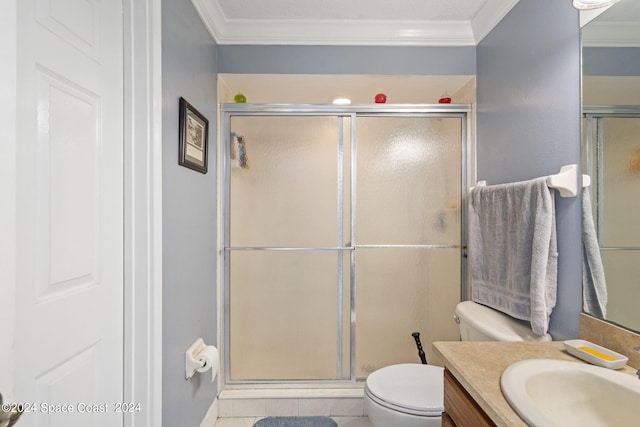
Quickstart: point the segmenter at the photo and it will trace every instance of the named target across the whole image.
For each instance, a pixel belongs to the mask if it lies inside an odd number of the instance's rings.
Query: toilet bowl
[[[409,363],[386,366],[373,372],[367,378],[364,391],[364,409],[374,427],[433,427],[441,425],[441,415],[443,411],[443,368],[431,365]],[[551,335],[538,336],[533,333],[526,323],[512,318],[502,313],[471,301],[467,301],[457,304],[454,318],[459,325],[462,341],[551,341]]]
[[[365,411],[373,425],[377,427],[439,427],[441,423],[441,415],[443,411],[443,368],[429,365],[409,363],[387,366],[374,372],[368,376],[365,387]]]

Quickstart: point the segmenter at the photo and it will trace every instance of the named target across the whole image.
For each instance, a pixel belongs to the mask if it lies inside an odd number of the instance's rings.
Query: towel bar
[[[552,175],[546,177],[547,186],[554,189],[558,190],[561,197],[576,197],[578,185],[577,178],[577,164],[569,164],[561,167],[559,173]],[[477,182],[476,186],[486,186],[487,184],[485,180]]]

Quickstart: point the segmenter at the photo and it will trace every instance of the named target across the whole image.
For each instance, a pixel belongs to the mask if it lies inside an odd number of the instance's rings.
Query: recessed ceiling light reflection
[[[347,105],[351,104],[351,100],[349,98],[342,96],[337,97],[333,98],[332,103],[336,105]]]

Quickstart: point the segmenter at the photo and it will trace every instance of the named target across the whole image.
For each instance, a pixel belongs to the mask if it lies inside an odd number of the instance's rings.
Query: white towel
[[[607,290],[603,266],[601,258],[599,245],[595,229],[592,213],[592,208],[589,187],[584,187],[582,194],[582,208],[583,206],[582,219],[583,263],[583,309],[587,312],[602,319],[606,319]]]
[[[550,314],[556,303],[557,275],[557,251],[554,198],[553,190],[548,188],[545,177],[522,182],[472,188],[469,198],[469,252],[472,281],[472,299],[518,319],[529,321],[533,332],[538,335],[547,334]]]

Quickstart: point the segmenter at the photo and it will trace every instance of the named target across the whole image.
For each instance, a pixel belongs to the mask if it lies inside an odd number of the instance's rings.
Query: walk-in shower
[[[419,331],[429,359],[433,340],[458,340],[458,332],[451,316],[465,286],[464,243],[465,198],[469,165],[469,106],[461,105],[348,106],[223,104],[222,111],[224,282],[224,349],[225,384],[286,383],[348,383],[367,376],[371,372],[390,363],[419,362],[412,332]]]

